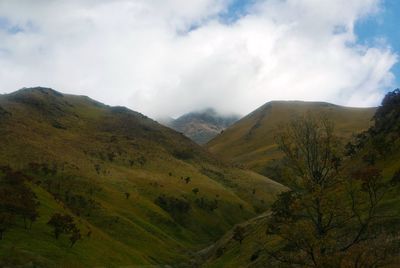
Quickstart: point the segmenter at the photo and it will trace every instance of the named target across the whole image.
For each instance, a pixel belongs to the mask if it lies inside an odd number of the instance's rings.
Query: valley
[[[379,134],[381,139],[389,135],[393,141],[393,150],[376,152],[374,164],[380,167],[386,180],[395,176],[400,168],[398,144],[398,133],[396,129],[381,130],[387,123],[379,123],[374,115],[376,108],[348,108],[325,103],[287,102],[268,103],[234,124],[203,147],[190,140],[182,134],[161,125],[146,116],[123,107],[111,107],[84,96],[67,95],[48,88],[24,88],[13,93],[0,96],[0,177],[6,196],[1,199],[3,212],[14,211],[12,202],[25,202],[18,194],[13,200],[10,194],[20,186],[11,184],[14,177],[21,178],[32,192],[30,199],[37,205],[30,207],[32,217],[28,218],[18,212],[11,218],[2,218],[2,238],[0,242],[0,266],[17,266],[29,263],[39,267],[71,267],[100,266],[106,263],[117,266],[132,265],[170,265],[174,267],[265,267],[271,260],[265,248],[278,246],[280,239],[271,239],[266,234],[271,216],[271,209],[279,195],[292,189],[289,180],[293,175],[283,172],[283,153],[279,152],[274,138],[281,124],[288,123],[295,115],[322,114],[337,124],[336,132],[343,143],[351,142],[353,156],[345,161],[348,166],[364,166],[371,152],[383,146],[374,147],[375,135]],[[60,235],[54,236],[56,230],[52,221],[58,214],[71,216],[72,229],[60,229]],[[388,194],[382,207],[386,211],[392,211],[393,207],[400,208],[395,186]],[[264,168],[277,161],[281,163],[275,169],[282,173],[269,173],[272,179],[266,177]],[[398,119],[390,119],[392,127],[398,126]],[[284,173],[287,178],[273,177]]]
[[[0,268],[344,268],[400,268],[400,0],[395,0],[102,0],[54,1],[50,0],[0,0]]]

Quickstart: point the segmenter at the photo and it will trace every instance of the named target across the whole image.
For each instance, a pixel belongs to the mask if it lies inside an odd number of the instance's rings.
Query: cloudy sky
[[[214,107],[221,112],[246,114],[269,100],[290,99],[328,101],[338,104],[356,106],[368,106],[377,105],[385,93],[399,85],[400,69],[397,65],[400,42],[399,23],[400,1],[394,0],[171,0],[0,0],[0,93],[7,93],[23,87],[40,86],[51,87],[62,92],[86,95],[111,105],[124,105],[153,117],[166,116],[177,116],[188,111]]]

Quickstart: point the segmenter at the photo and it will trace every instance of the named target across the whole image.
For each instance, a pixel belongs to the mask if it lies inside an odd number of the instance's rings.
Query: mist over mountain
[[[120,106],[109,106],[84,96],[64,94],[49,88],[38,87],[24,89],[0,96],[0,251],[0,266],[13,267],[31,263],[39,267],[83,267],[108,264],[125,265],[170,265],[174,267],[248,267],[282,266],[265,254],[259,242],[278,250],[283,240],[264,236],[273,216],[286,206],[281,207],[282,198],[293,192],[289,181],[296,175],[285,168],[287,161],[279,162],[268,172],[275,181],[261,175],[272,160],[284,159],[273,137],[280,123],[288,124],[296,115],[321,114],[338,126],[335,134],[341,143],[354,139],[345,149],[353,156],[336,156],[317,163],[343,166],[343,176],[367,176],[381,181],[369,190],[379,193],[385,188],[385,198],[378,199],[383,209],[374,209],[373,214],[367,221],[369,228],[365,229],[364,221],[358,222],[356,216],[342,231],[356,230],[360,226],[364,239],[376,239],[376,230],[381,230],[378,249],[386,249],[398,240],[390,236],[399,225],[396,216],[388,218],[377,216],[375,211],[390,215],[399,207],[397,185],[400,177],[398,90],[388,94],[380,108],[349,108],[321,102],[269,102],[232,125],[238,117],[221,115],[212,109],[186,114],[172,122],[179,123],[195,137],[204,137],[205,130],[217,131],[229,127],[205,146],[200,146],[182,134],[160,124],[144,115]],[[354,198],[367,197],[364,180],[355,180],[362,194]],[[346,194],[346,188],[333,188],[334,201]],[[342,220],[342,209],[352,214],[352,208],[340,206],[336,220]],[[359,211],[365,211],[365,204],[374,204],[361,199],[356,204]],[[352,258],[357,252],[349,251],[342,258]],[[315,151],[325,147],[314,147],[315,142],[306,142]],[[363,240],[357,241],[362,246],[370,245]],[[361,169],[361,173],[352,174],[354,169]],[[290,213],[299,213],[290,206]],[[397,263],[391,254],[390,263]],[[374,219],[386,219],[382,224]],[[327,202],[324,206],[330,207],[333,203]],[[389,249],[396,253],[396,247]],[[319,157],[325,154],[315,153]]]
[[[210,108],[199,111],[191,112],[183,115],[178,118],[174,120],[170,118],[165,118],[160,121],[164,124],[183,134],[199,144],[205,144],[241,118],[237,115],[225,115],[218,113],[214,108]]]
[[[1,0],[0,5],[0,34],[1,38],[0,57],[0,93],[9,93],[24,86],[42,85],[79,95],[87,95],[111,105],[123,105],[152,117],[164,115],[174,116],[203,107],[214,107],[221,111],[247,114],[269,100],[294,100],[325,101],[344,105],[364,107],[377,104],[388,90],[396,86],[398,53],[394,48],[400,43],[397,39],[390,42],[390,36],[398,36],[398,22],[394,21],[392,30],[382,37],[379,30],[370,40],[362,39],[357,27],[377,15],[380,24],[386,22],[381,16],[381,2],[399,2],[394,0],[345,0],[327,1],[305,0],[193,0],[189,1],[175,0],[53,1],[49,0],[33,1]],[[395,18],[398,12],[391,9]]]
[[[400,0],[80,0],[66,1],[0,0],[0,268],[84,268],[88,267],[223,268],[400,268],[400,88],[400,57]]]

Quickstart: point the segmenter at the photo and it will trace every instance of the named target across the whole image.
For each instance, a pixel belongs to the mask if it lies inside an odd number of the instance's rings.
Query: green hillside
[[[201,267],[211,267],[215,268],[224,267],[266,267],[268,264],[268,257],[263,250],[266,244],[273,244],[277,242],[273,241],[268,241],[265,231],[267,228],[267,219],[270,214],[266,213],[262,215],[240,224],[245,230],[245,235],[243,241],[241,243],[233,238],[234,232],[234,228],[228,232],[219,240],[211,246],[199,252],[197,260]]]
[[[373,117],[372,125],[368,130],[359,133],[345,146],[346,150],[343,165],[343,175],[349,180],[354,171],[362,169],[369,170],[379,170],[383,181],[373,187],[380,189],[386,185],[387,191],[382,197],[381,203],[377,209],[378,213],[382,216],[376,220],[383,222],[378,228],[385,228],[387,233],[393,233],[393,238],[389,240],[385,239],[383,246],[397,238],[397,248],[394,259],[386,258],[391,262],[384,265],[369,266],[360,262],[357,267],[398,267],[400,260],[398,253],[398,233],[400,229],[400,201],[399,197],[400,187],[400,91],[397,90],[387,95]],[[286,267],[278,265],[272,265],[271,258],[266,249],[280,246],[279,242],[267,234],[268,224],[271,214],[267,212],[239,225],[243,228],[243,240],[241,244],[235,237],[235,227],[213,245],[199,252],[198,257],[198,262],[203,267]],[[370,256],[371,260],[377,260],[386,256],[382,254],[377,256]],[[287,267],[304,267],[300,265],[288,266]],[[369,249],[368,243],[365,252]],[[360,191],[366,191],[362,187]],[[385,263],[385,258],[381,261]]]
[[[111,107],[82,96],[65,95],[48,88],[31,88],[20,90],[14,93],[0,96],[0,168],[19,172],[28,178],[26,183],[37,195],[39,217],[32,225],[31,229],[25,228],[21,217],[15,217],[15,223],[5,230],[3,238],[0,242],[0,266],[13,266],[22,265],[46,267],[77,267],[100,266],[114,267],[128,265],[153,265],[170,264],[176,267],[190,264],[193,252],[205,247],[220,237],[237,223],[247,220],[268,208],[277,193],[285,189],[281,185],[253,172],[231,167],[218,160],[186,137],[140,114],[123,107]],[[55,240],[52,228],[47,223],[54,213],[71,214],[82,236],[72,247],[66,234]],[[0,180],[6,173],[0,171]]]
[[[271,239],[266,233],[268,226],[269,213],[265,213],[248,221],[239,224],[244,228],[244,238],[241,244],[233,238],[235,228],[233,228],[214,244],[199,252],[197,261],[201,267],[214,268],[226,268],[247,267],[251,268],[274,267],[281,267],[271,265],[270,257],[265,250],[268,247],[274,247],[279,245],[279,241]],[[383,169],[383,175],[386,180],[391,180],[394,176],[395,172],[400,170],[400,150],[398,152],[388,156],[386,160],[377,162],[377,166]],[[400,201],[399,197],[400,187],[396,187],[386,197],[381,209],[392,215],[400,216],[398,213],[400,210]],[[396,268],[400,263],[400,258],[398,258],[397,263],[392,265],[385,266],[383,267]],[[398,222],[390,228],[400,230],[400,226]],[[363,268],[368,266],[359,266]],[[358,161],[357,165],[361,164]]]
[[[366,129],[370,126],[372,117],[376,109],[374,108],[354,108],[339,106],[327,103],[319,102],[283,101],[273,101],[262,106],[237,122],[215,138],[209,142],[206,146],[211,152],[225,159],[246,167],[260,173],[265,174],[265,168],[271,164],[273,160],[281,158],[281,154],[275,143],[274,136],[280,125],[289,122],[293,117],[311,112],[317,114],[324,114],[336,123],[337,134],[342,137],[349,139],[353,134],[358,133]]]

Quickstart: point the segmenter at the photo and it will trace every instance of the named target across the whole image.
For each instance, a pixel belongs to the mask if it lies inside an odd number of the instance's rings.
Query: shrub
[[[193,190],[192,188],[192,192],[195,194],[196,194],[200,191],[199,190],[198,188],[194,188]]]
[[[191,208],[190,204],[188,201],[181,199],[178,198],[161,195],[155,200],[155,204],[159,206],[164,210],[172,214],[184,214],[189,212]]]
[[[243,240],[244,240],[245,228],[241,226],[237,226],[234,230],[233,232],[233,236],[232,238],[236,241],[238,241],[241,245]]]
[[[39,203],[35,194],[26,183],[31,178],[29,178],[20,172],[15,172],[8,166],[6,167],[0,167],[0,190],[0,239],[1,239],[5,231],[13,226],[17,217],[21,217],[24,222],[24,226],[27,230],[27,221],[30,221],[30,226],[36,220],[39,215],[37,209]]]
[[[76,226],[73,219],[70,215],[57,213],[54,213],[50,219],[47,224],[53,227],[53,232],[56,239],[58,239],[61,234],[66,234],[74,232],[76,230]]]
[[[194,155],[192,150],[176,150],[173,152],[173,156],[178,159],[181,160],[188,160],[193,158],[194,156]]]
[[[208,198],[200,197],[202,198],[197,198],[195,201],[196,204],[199,208],[211,211],[213,211],[218,208],[218,201],[217,199],[211,200],[206,199]]]

